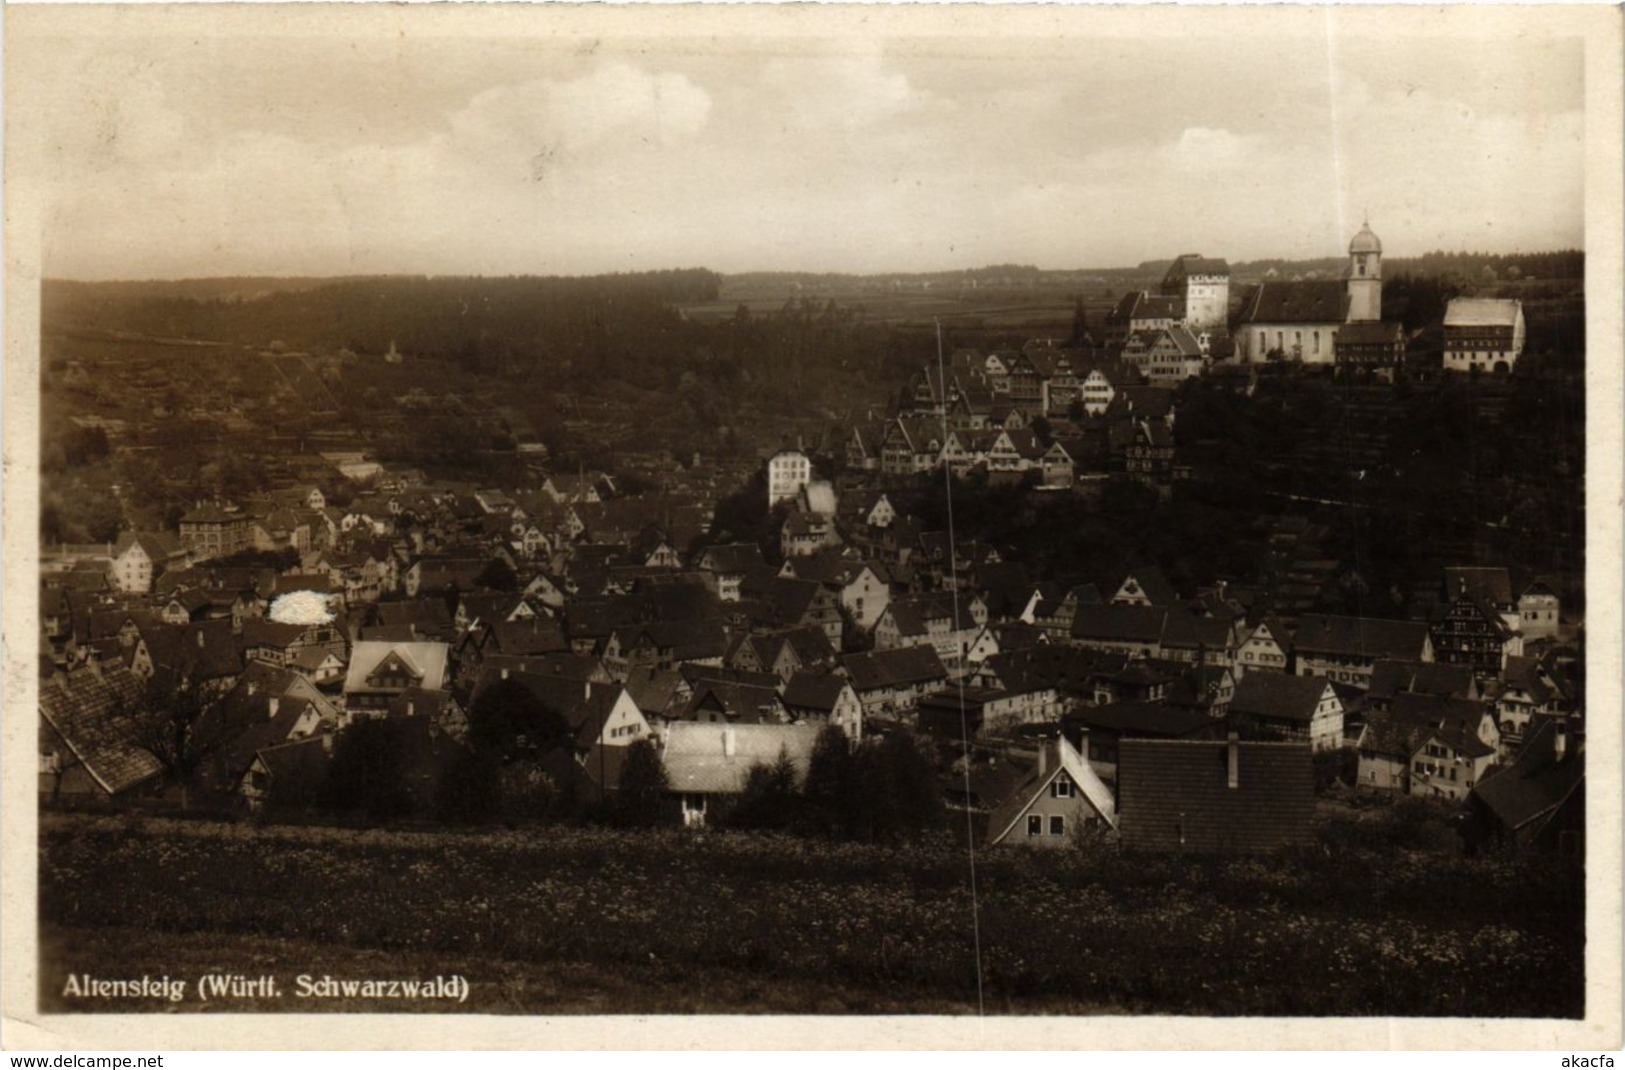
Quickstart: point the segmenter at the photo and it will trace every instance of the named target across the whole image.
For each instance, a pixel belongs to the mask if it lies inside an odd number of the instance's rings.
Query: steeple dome
[[[1373,253],[1378,254],[1382,252],[1381,242],[1371,230],[1367,221],[1352,240],[1349,249],[1350,254]]]

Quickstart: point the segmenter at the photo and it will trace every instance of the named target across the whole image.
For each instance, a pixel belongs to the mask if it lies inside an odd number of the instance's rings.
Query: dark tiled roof
[[[1260,283],[1242,314],[1241,322],[1249,324],[1342,324],[1347,320],[1348,296],[1346,283],[1339,280],[1307,280]]]
[[[840,677],[816,672],[798,671],[790,679],[785,688],[782,698],[785,707],[795,710],[815,710],[826,713],[833,709],[843,689],[848,686],[848,681]]]
[[[1278,721],[1311,722],[1317,706],[1329,683],[1323,677],[1298,676],[1269,672],[1250,672],[1245,674],[1237,686],[1229,708],[1233,714],[1247,714]]]
[[[1063,720],[1066,725],[1103,730],[1137,738],[1186,738],[1210,734],[1218,730],[1218,723],[1205,712],[1153,702],[1115,703],[1103,706],[1081,708],[1066,715]]]
[[[1152,643],[1160,642],[1167,610],[1154,606],[1114,605],[1079,606],[1073,619],[1071,634],[1073,638],[1098,641]]]
[[[1556,757],[1555,748],[1559,725],[1555,720],[1545,720],[1526,740],[1517,760],[1508,768],[1488,777],[1474,788],[1473,794],[1507,830],[1517,830],[1548,816],[1576,791],[1584,788],[1584,747],[1574,738],[1567,739],[1564,757]]]
[[[1359,321],[1344,325],[1338,332],[1336,339],[1337,346],[1354,345],[1395,345],[1404,338],[1403,325],[1397,322]]]
[[[139,721],[124,714],[139,700],[140,684],[122,667],[95,669],[85,667],[41,683],[39,700],[41,716],[59,735],[103,790],[114,795],[159,776],[163,768],[153,755],[139,745]]]
[[[1119,831],[1125,848],[1202,852],[1250,852],[1309,842],[1313,834],[1314,799],[1312,754],[1308,745],[1259,742],[1123,739],[1119,746],[1117,771]],[[1228,787],[1228,747],[1237,748],[1237,787]]]
[[[944,679],[947,675],[934,649],[928,645],[848,655],[842,658],[842,664],[851,679],[856,690],[860,692],[891,686],[916,685]]]
[[[1413,660],[1420,656],[1428,636],[1428,629],[1425,623],[1339,616],[1303,615],[1292,645],[1301,653],[1330,653],[1399,660]]]
[[[1163,280],[1163,287],[1183,286],[1189,276],[1205,275],[1212,276],[1228,276],[1230,271],[1227,261],[1221,258],[1204,257],[1198,254],[1185,254],[1173,261]]]

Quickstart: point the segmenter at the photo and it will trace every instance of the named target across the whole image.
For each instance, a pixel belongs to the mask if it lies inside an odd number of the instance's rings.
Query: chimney
[[[278,715],[280,701],[278,697],[273,696],[268,699],[267,707],[268,709],[268,717],[273,719]]]
[[[1038,752],[1038,773],[1041,777],[1047,774],[1049,770],[1049,745],[1046,743],[1041,743]]]
[[[1229,732],[1227,740],[1227,788],[1236,789],[1239,783],[1239,735],[1235,732]]]
[[[591,697],[591,680],[583,682],[584,692],[584,701],[590,701]]]
[[[506,681],[509,677],[509,670],[505,667],[501,669],[501,679]]]
[[[322,742],[324,752],[331,754],[334,744],[334,737],[331,732],[323,733]]]
[[[1553,746],[1554,761],[1561,761],[1566,757],[1568,731],[1565,719],[1558,719],[1555,724],[1555,732]]]
[[[415,702],[412,700],[408,700],[406,704],[406,717],[412,717],[415,713]]]
[[[723,743],[724,755],[727,757],[735,757],[737,748],[735,729],[731,726],[723,728]]]
[[[197,646],[201,649],[204,648],[206,644],[204,631],[200,630],[196,633]]]

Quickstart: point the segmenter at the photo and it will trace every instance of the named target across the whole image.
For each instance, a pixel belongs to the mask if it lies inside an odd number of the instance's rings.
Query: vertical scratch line
[[[978,1016],[985,1017],[984,988],[979,923],[979,910],[973,816],[969,804],[971,792],[970,777],[971,752],[965,704],[964,664],[960,664],[958,682],[961,740],[963,751],[963,779],[966,803],[966,829],[972,903],[973,944],[975,960]],[[944,471],[948,536],[948,564],[953,613],[952,630],[957,637],[960,624],[959,589],[956,559],[957,544],[955,534],[953,507],[953,474],[951,466],[939,451]],[[940,319],[935,319],[939,378],[938,383],[942,433],[942,446],[945,451],[948,436],[947,385]]]

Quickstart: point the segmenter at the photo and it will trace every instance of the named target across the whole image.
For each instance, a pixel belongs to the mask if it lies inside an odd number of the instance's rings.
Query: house
[[[1104,605],[1079,605],[1074,612],[1069,639],[1071,645],[1088,649],[1136,654],[1146,657],[1158,657],[1167,610],[1149,605],[1108,604]]]
[[[678,797],[683,824],[689,827],[700,827],[725,815],[742,793],[752,767],[769,766],[783,758],[791,764],[798,784],[804,780],[820,726],[813,724],[716,724],[677,722],[667,727],[660,740],[661,754],[670,792]]]
[[[187,551],[178,538],[167,533],[125,532],[114,547],[107,578],[114,589],[122,593],[144,595],[151,591],[154,579],[170,567],[185,567]]]
[[[1160,569],[1148,566],[1135,569],[1125,575],[1108,601],[1110,605],[1169,607],[1177,600],[1177,593]]]
[[[1469,843],[1494,842],[1574,857],[1585,857],[1585,802],[1584,743],[1565,718],[1546,718],[1529,737],[1516,762],[1474,786],[1468,800],[1472,818],[1466,831]]]
[[[1172,473],[1175,454],[1175,446],[1172,431],[1163,424],[1139,418],[1132,423],[1132,436],[1126,450],[1125,466],[1127,472],[1144,480],[1162,481]]]
[[[382,714],[395,696],[411,688],[439,690],[446,686],[449,647],[447,643],[418,641],[400,642],[364,640],[356,643],[351,652],[343,690],[347,711]]]
[[[1138,333],[1133,340],[1136,344],[1125,348],[1123,357],[1125,361],[1135,367],[1152,385],[1173,386],[1186,379],[1200,376],[1205,362],[1205,353],[1196,336],[1183,325],[1176,325],[1155,331]]]
[[[143,743],[142,719],[126,715],[135,709],[141,693],[141,682],[127,670],[118,666],[103,668],[92,663],[40,681],[39,706],[42,726],[40,762],[42,792],[51,796],[88,794],[115,797],[127,795],[159,782],[165,768]]]
[[[1202,853],[1252,853],[1311,843],[1314,837],[1314,773],[1310,747],[1300,743],[1240,741],[1233,735],[1227,740],[1124,739],[1120,744],[1117,771],[1118,828],[1123,848],[1133,850]]]
[[[1041,742],[1034,770],[990,815],[985,845],[1016,844],[1050,847],[1064,846],[1091,828],[1116,828],[1116,806],[1112,794],[1076,748],[1063,736],[1058,740]]]
[[[785,519],[780,531],[780,552],[785,557],[813,554],[825,548],[840,545],[841,540],[833,515],[797,510],[790,513]]]
[[[1239,625],[1235,619],[1197,614],[1182,606],[1176,606],[1167,611],[1160,643],[1160,655],[1162,659],[1214,666],[1228,666],[1234,662],[1239,649]]]
[[[965,669],[965,656],[987,620],[986,606],[978,597],[953,593],[936,592],[928,594],[891,598],[875,623],[874,640],[876,650],[890,650],[910,646],[931,645],[950,674],[957,675]]]
[[[1334,347],[1334,354],[1338,375],[1371,376],[1392,382],[1397,372],[1405,366],[1407,339],[1402,323],[1367,321],[1347,324],[1337,332]]]
[[[1468,700],[1407,692],[1396,695],[1389,710],[1369,712],[1357,744],[1359,751],[1357,782],[1362,789],[1402,794],[1463,799],[1495,761],[1501,742],[1492,709],[1483,704]]]
[[[811,461],[807,455],[799,450],[784,449],[777,452],[767,461],[767,505],[769,509],[782,501],[794,501],[802,490],[812,479]]]
[[[1301,617],[1293,642],[1298,676],[1324,676],[1334,682],[1350,684],[1364,689],[1368,688],[1375,663],[1385,659],[1428,663],[1436,660],[1428,627],[1425,623],[1329,615],[1307,614]]]
[[[257,751],[236,785],[237,796],[251,813],[259,813],[269,809],[312,809],[318,804],[332,758],[333,736],[324,734],[265,747]]]
[[[920,697],[946,683],[948,675],[932,646],[914,646],[846,655],[841,658],[841,667],[862,703],[866,716],[889,715],[915,708]]]
[[[1528,730],[1540,714],[1553,714],[1560,711],[1560,694],[1545,665],[1538,659],[1530,657],[1509,657],[1500,680],[1490,685],[1490,693],[1484,696],[1494,701],[1503,748],[1509,753],[1517,753]],[[1464,697],[1479,697],[1476,693]]]
[[[1526,336],[1525,318],[1520,300],[1512,299],[1455,297],[1445,307],[1443,367],[1446,371],[1461,372],[1481,371],[1507,373],[1514,368],[1524,348]]]
[[[607,684],[488,666],[477,682],[468,705],[471,711],[478,709],[481,696],[499,681],[517,682],[540,705],[557,713],[569,726],[574,748],[578,754],[585,754],[595,746],[624,747],[651,735],[651,726],[625,687],[617,683]]]
[[[226,556],[252,547],[251,524],[252,518],[234,505],[216,502],[201,504],[194,510],[182,516],[179,522],[179,540],[198,560]]]
[[[784,708],[779,695],[780,682],[775,677],[770,685],[741,679],[730,680],[711,678],[694,681],[689,699],[678,711],[678,719],[684,721],[720,724],[782,724],[791,720]],[[764,674],[740,674],[754,676]]]
[[[786,683],[781,698],[784,710],[794,723],[833,724],[842,729],[854,743],[862,739],[863,706],[850,681],[843,677],[820,672],[798,671]]]
[[[1133,739],[1209,739],[1222,737],[1223,725],[1204,711],[1178,707],[1158,700],[1124,702],[1092,707],[1079,707],[1062,718],[1062,734],[1074,739],[1080,752],[1106,776],[1115,776],[1123,741]]]
[[[1522,655],[1522,636],[1509,625],[1495,605],[1481,592],[1469,590],[1464,584],[1446,604],[1438,607],[1430,624],[1430,637],[1435,660],[1448,664],[1463,665],[1480,675],[1496,676],[1504,669],[1508,657]]]
[[[1560,614],[1560,599],[1555,589],[1548,581],[1537,579],[1526,585],[1518,597],[1517,608],[1522,633],[1526,641],[1542,639],[1556,639],[1558,635]]]
[[[707,547],[701,554],[694,567],[705,576],[721,602],[739,601],[742,582],[749,573],[765,566],[759,547],[751,542]]]
[[[1273,738],[1307,742],[1315,752],[1337,749],[1343,743],[1344,707],[1332,683],[1321,677],[1294,676],[1276,673],[1248,673],[1237,685],[1229,706],[1228,719],[1233,727],[1255,729]]]
[[[942,689],[922,697],[917,704],[918,725],[921,731],[943,738],[958,739],[962,736],[1008,735],[1021,725],[1051,722],[1059,715],[1059,701],[1054,687],[1031,682],[1013,689],[968,686]]]
[[[1279,672],[1286,672],[1289,660],[1290,642],[1289,634],[1278,620],[1265,618],[1247,632],[1234,663],[1241,672],[1256,670]]]

